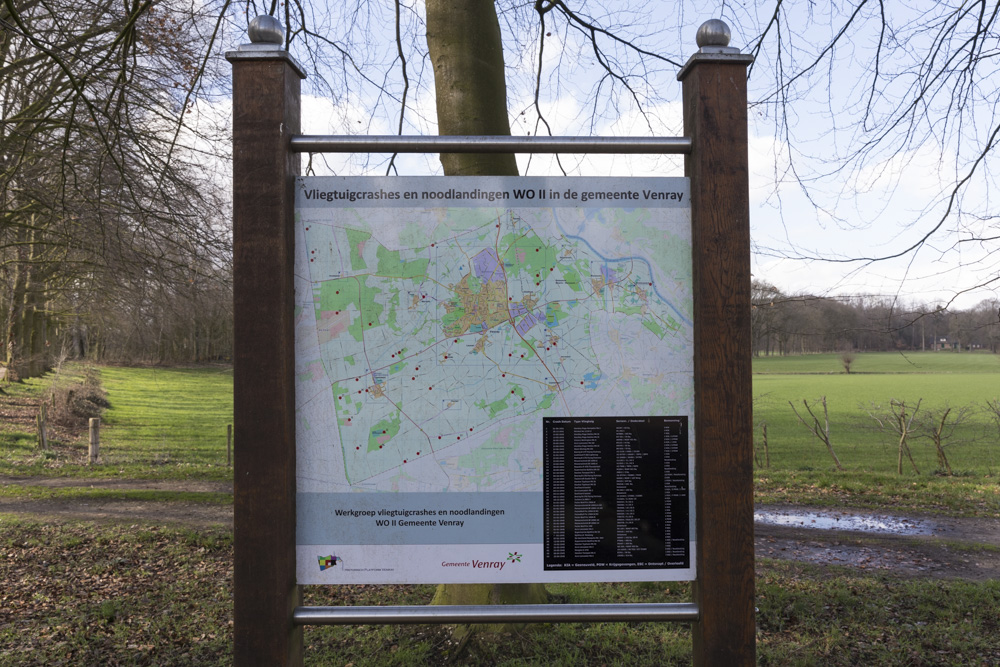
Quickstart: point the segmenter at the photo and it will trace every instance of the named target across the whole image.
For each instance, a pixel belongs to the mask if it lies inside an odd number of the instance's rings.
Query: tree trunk
[[[505,73],[500,30],[494,4],[486,1],[468,2],[456,0],[428,0],[426,4],[427,40],[434,71],[439,135],[511,135],[507,107]],[[519,175],[514,154],[441,154],[445,175]]]
[[[494,4],[486,1],[426,0],[427,41],[434,71],[439,135],[510,135],[507,107],[505,73],[500,29]],[[548,595],[542,584],[453,584],[439,586],[432,604],[527,604],[546,602]],[[441,154],[441,161],[446,175],[519,175],[515,157],[511,154]],[[477,626],[472,629],[501,630],[504,626]],[[457,635],[467,634],[469,629],[459,628]]]

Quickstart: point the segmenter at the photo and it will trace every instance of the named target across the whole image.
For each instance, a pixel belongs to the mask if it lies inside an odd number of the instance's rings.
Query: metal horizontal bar
[[[474,623],[519,623],[696,621],[700,615],[696,603],[625,603],[621,604],[549,604],[527,605],[498,605],[380,606],[345,606],[297,607],[293,614],[293,622],[297,625],[433,624]]]
[[[543,137],[515,136],[436,136],[358,135],[299,135],[291,137],[291,150],[296,152],[355,153],[523,153],[658,154],[682,154],[691,152],[692,140],[686,137]]]

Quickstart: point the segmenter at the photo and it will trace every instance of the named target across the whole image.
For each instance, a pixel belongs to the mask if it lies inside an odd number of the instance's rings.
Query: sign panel
[[[689,184],[686,178],[323,177],[296,181],[297,573],[299,583],[494,583],[694,579],[692,276]]]

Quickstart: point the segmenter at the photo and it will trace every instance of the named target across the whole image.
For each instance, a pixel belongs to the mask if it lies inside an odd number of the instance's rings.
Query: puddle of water
[[[754,520],[758,523],[824,530],[830,529],[886,534],[909,535],[932,535],[935,525],[929,521],[882,515],[865,515],[831,512],[789,511],[769,511],[755,511]]]

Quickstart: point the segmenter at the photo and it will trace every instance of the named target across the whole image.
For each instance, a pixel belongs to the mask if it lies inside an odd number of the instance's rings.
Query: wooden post
[[[281,46],[284,30],[275,18],[265,15],[252,20],[249,33],[252,43],[226,54],[233,67],[234,335],[234,438],[240,441],[241,452],[234,469],[234,665],[302,665],[302,631],[292,623],[292,610],[302,602],[295,572],[295,483],[293,263],[294,179],[299,173],[299,156],[289,150],[290,137],[299,133],[301,68]]]
[[[755,665],[755,648],[751,374],[749,200],[748,184],[746,68],[753,59],[728,46],[729,28],[719,20],[708,21],[698,30],[698,50],[677,76],[683,83],[684,134],[692,139],[692,151],[685,161],[685,173],[691,180],[695,358],[695,489],[697,513],[697,580],[693,588],[701,617],[693,625],[695,665],[729,666]]]
[[[232,467],[232,443],[233,425],[229,424],[227,427],[227,466]]]
[[[88,460],[90,464],[96,464],[99,456],[99,446],[100,418],[89,418],[89,453]]]
[[[46,424],[46,405],[44,401],[39,406],[39,412],[36,419],[37,425],[37,431],[38,445],[40,449],[45,450],[48,448]]]

